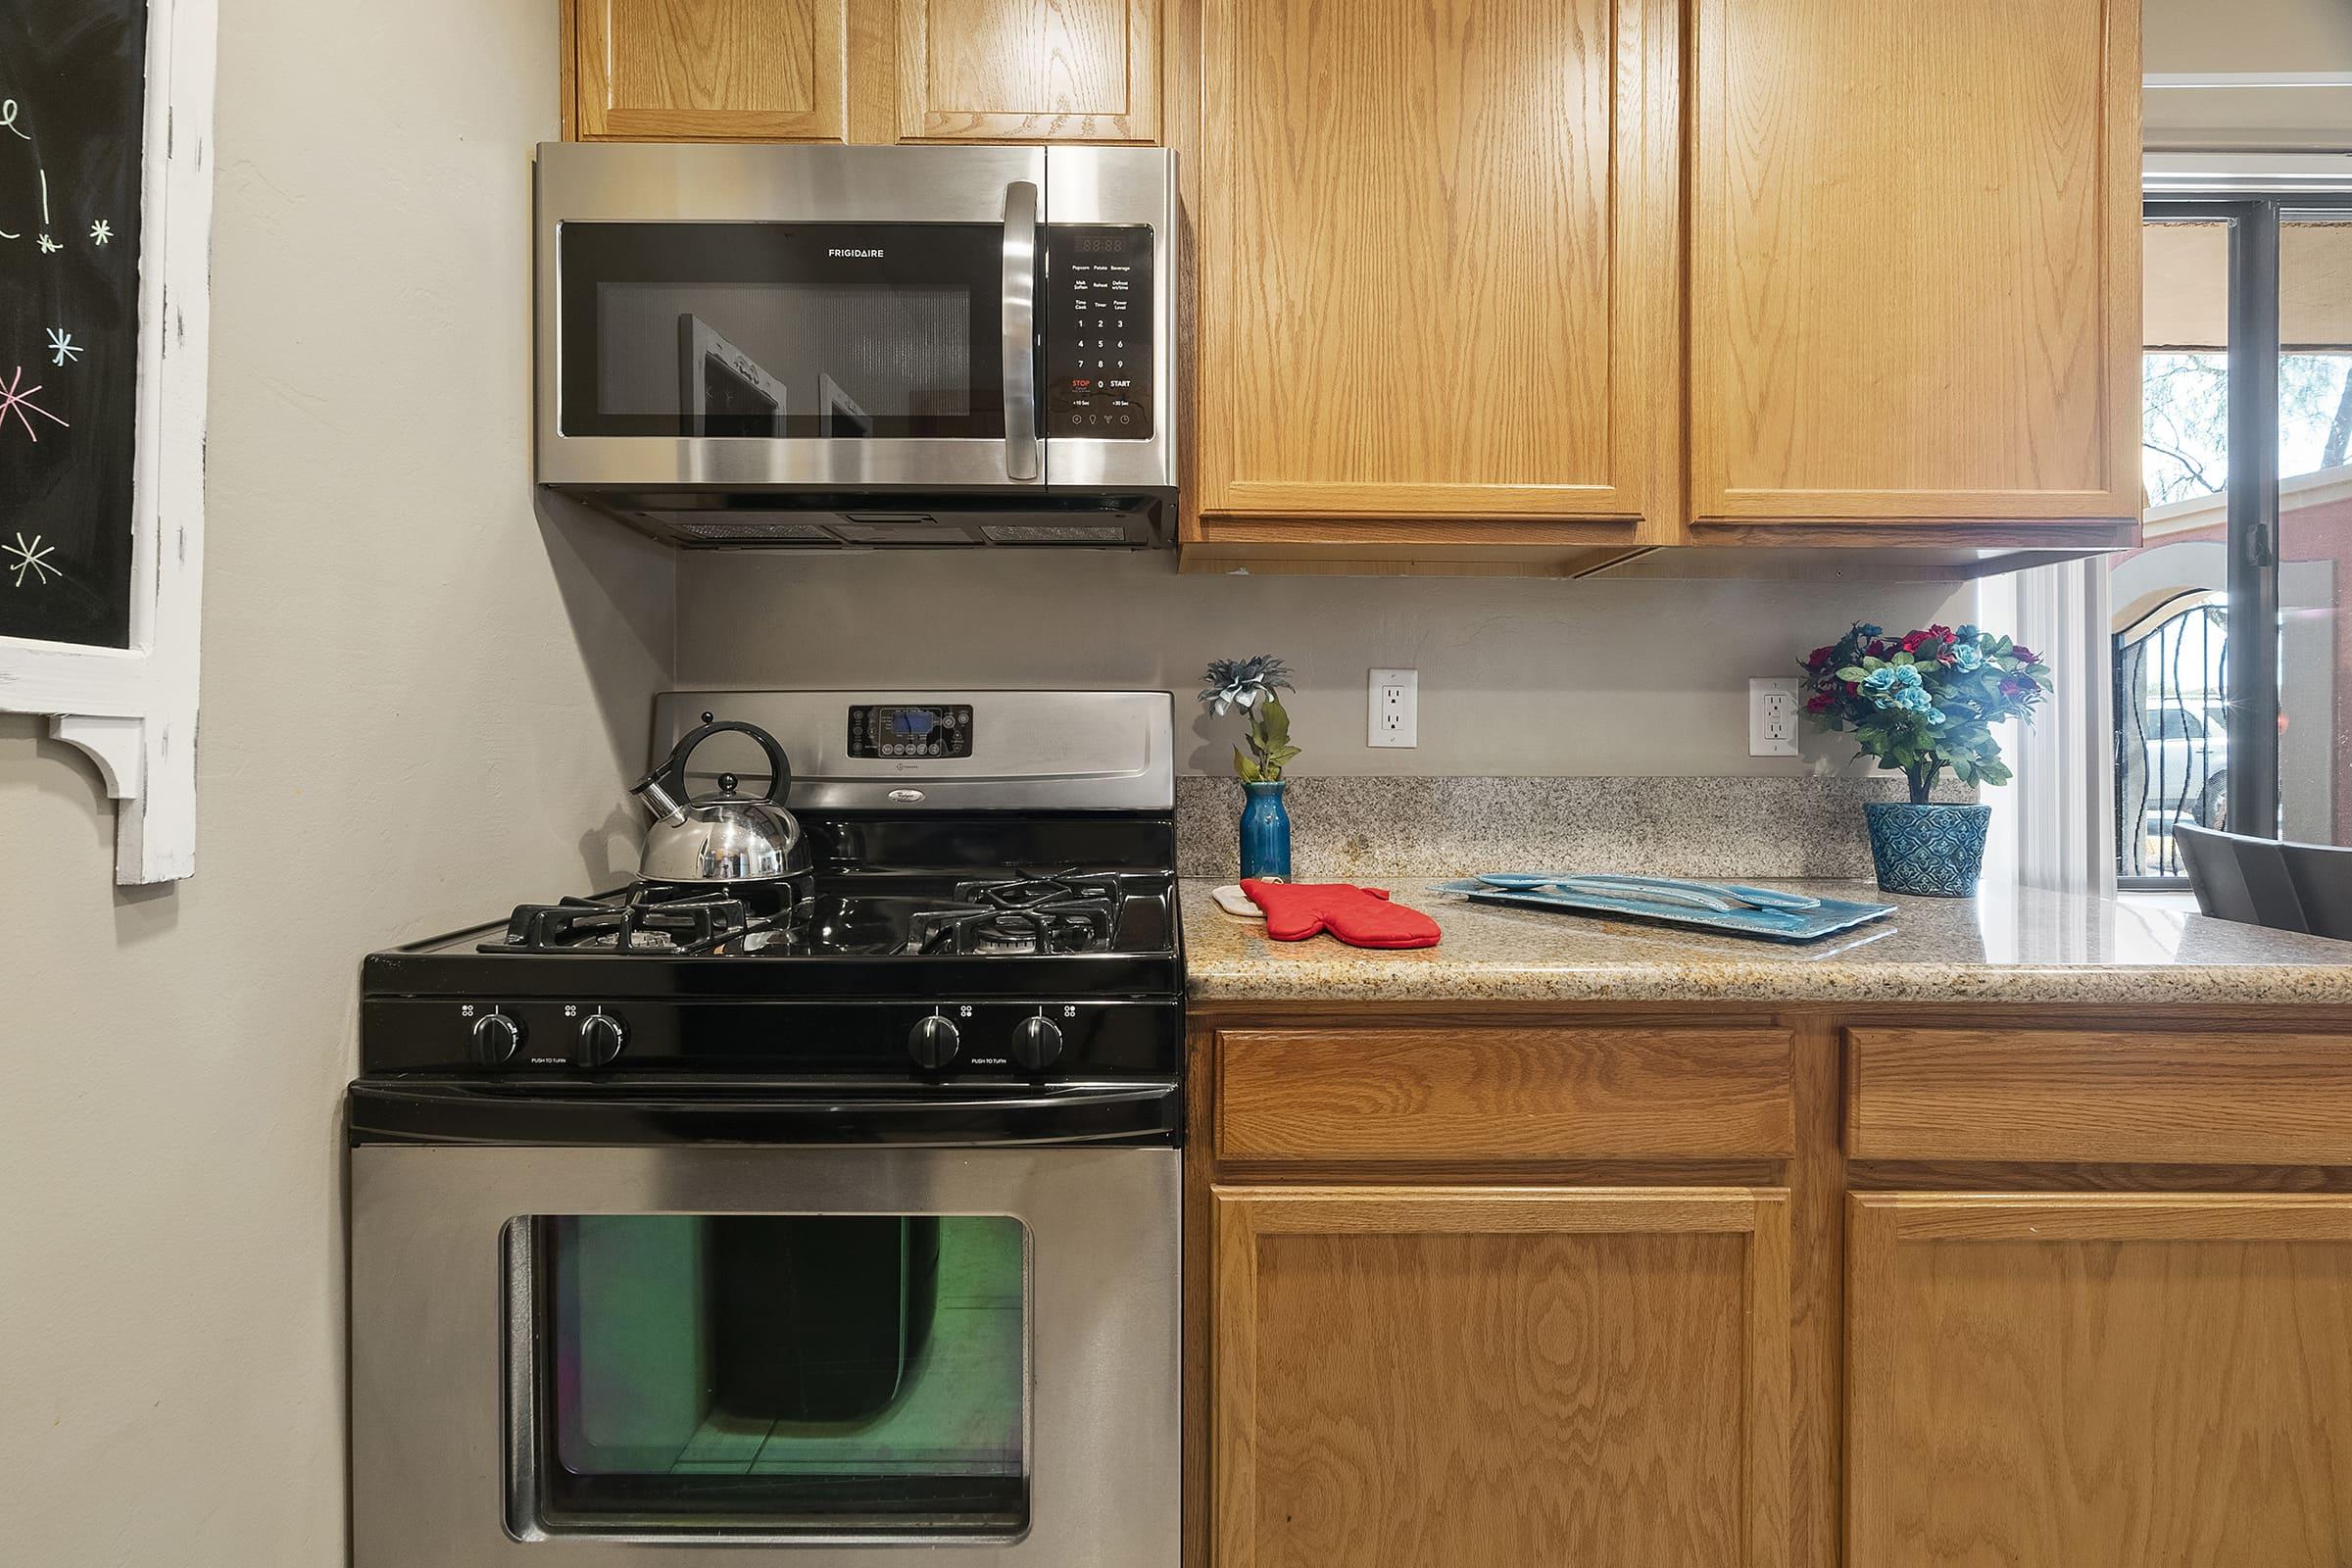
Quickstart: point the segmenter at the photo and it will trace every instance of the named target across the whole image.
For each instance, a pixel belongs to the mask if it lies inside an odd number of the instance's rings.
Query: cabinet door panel
[[[1856,1196],[1849,1230],[1848,1561],[1880,1568],[1940,1568],[1995,1562],[2014,1568],[2145,1568],[2154,1564],[2260,1563],[2266,1568],[2333,1568],[2352,1559],[2352,1198],[2288,1196]]]
[[[1203,21],[1203,173],[1198,184],[1200,491],[1203,516],[1640,520],[1673,487],[1678,431],[1676,0],[1208,0]]]
[[[1438,1564],[1586,1563],[1640,1568],[1786,1564],[1788,1547],[1788,1227],[1785,1194],[1742,1190],[1348,1189],[1216,1189],[1215,1560],[1219,1568],[1424,1568]]]
[[[717,139],[842,140],[845,128],[844,0],[573,0],[578,133],[582,139]]]
[[[2130,518],[2138,513],[2138,7],[2128,0],[1980,0],[1917,7],[1875,0],[1698,0],[1691,220],[1691,433],[1693,516],[1702,520]]]
[[[900,0],[900,135],[910,140],[1152,142],[1157,136],[1157,0]]]

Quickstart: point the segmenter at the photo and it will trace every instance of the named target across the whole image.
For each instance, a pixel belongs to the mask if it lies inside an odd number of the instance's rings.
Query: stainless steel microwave
[[[539,147],[536,173],[536,479],[680,546],[1155,545],[1172,536],[1176,466],[1173,309],[1176,270],[1174,154],[1164,149],[554,144]]]

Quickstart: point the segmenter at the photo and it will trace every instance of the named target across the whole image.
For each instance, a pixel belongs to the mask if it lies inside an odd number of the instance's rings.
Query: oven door
[[[911,1098],[845,1117],[840,1102],[734,1095],[670,1099],[679,1126],[760,1143],[590,1143],[630,1133],[603,1105],[564,1130],[561,1097],[541,1103],[526,1147],[429,1142],[412,1115],[388,1143],[362,1143],[351,1152],[352,1498],[357,1568],[779,1563],[801,1568],[947,1568],[965,1562],[1055,1568],[1173,1568],[1179,1559],[1179,1152],[1126,1144],[1167,1115],[1140,1104],[1063,1125],[1032,1103],[1022,1145],[933,1146]],[[825,1145],[845,1123],[894,1142]],[[355,1139],[381,1119],[364,1103],[354,1091]],[[962,1137],[973,1113],[965,1102],[942,1124]]]
[[[1043,485],[1038,424],[1036,289],[1047,157],[1044,148],[860,148],[545,144],[537,160],[539,480],[585,488],[994,487]]]

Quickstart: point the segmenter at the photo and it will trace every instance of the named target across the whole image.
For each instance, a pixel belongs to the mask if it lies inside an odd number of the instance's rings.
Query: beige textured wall
[[[2165,150],[2239,149],[2338,150],[2352,148],[2352,85],[2255,85],[2230,77],[2352,73],[2352,5],[2343,0],[2144,0],[2142,68],[2150,76],[2221,77],[2195,86],[2157,86],[2147,91],[2143,101],[2144,138],[2150,148]]]
[[[399,5],[222,0],[198,877],[177,889],[120,893],[112,886],[112,816],[91,769],[30,718],[0,718],[0,1562],[31,1568],[327,1568],[344,1561],[340,1090],[353,1070],[357,959],[368,949],[448,928],[527,894],[580,889],[609,869],[601,833],[645,747],[650,698],[670,659],[673,595],[668,560],[601,523],[565,530],[534,516],[527,472],[528,148],[556,131],[556,0],[409,0]]]
[[[1300,775],[1729,775],[1805,772],[1810,760],[1755,760],[1746,756],[1746,679],[1796,673],[1792,660],[1861,617],[1894,627],[1970,618],[1974,590],[1934,585],[1178,575],[1168,555],[999,552],[687,557],[680,566],[678,669],[681,684],[710,686],[940,685],[1130,686],[1191,694],[1206,659],[1268,652],[1286,657],[1299,675],[1292,710]],[[1374,666],[1420,670],[1419,747],[1367,747],[1367,672]],[[1195,773],[1229,769],[1234,723],[1204,720],[1189,700],[1180,710],[1180,765]],[[1807,741],[1807,752],[1843,762],[1851,750]]]

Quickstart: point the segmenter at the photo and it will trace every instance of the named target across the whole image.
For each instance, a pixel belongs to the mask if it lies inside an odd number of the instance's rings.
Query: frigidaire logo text
[[[881,248],[860,249],[829,248],[826,254],[833,258],[869,259],[881,259],[885,253]]]

